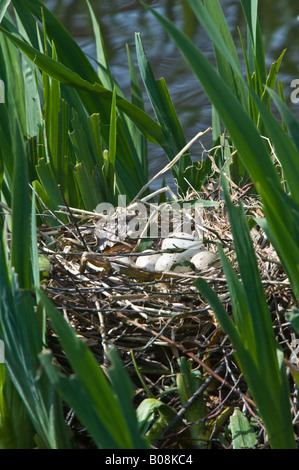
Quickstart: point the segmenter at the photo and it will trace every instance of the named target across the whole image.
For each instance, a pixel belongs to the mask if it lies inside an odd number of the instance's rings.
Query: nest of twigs
[[[175,375],[180,372],[177,359],[183,356],[192,361],[192,368],[201,370],[209,392],[205,396],[208,419],[219,417],[226,407],[241,406],[251,416],[255,416],[255,409],[244,380],[233,358],[231,345],[228,338],[221,330],[210,307],[201,296],[194,285],[194,280],[199,276],[203,277],[218,295],[226,310],[231,313],[230,298],[226,281],[221,268],[211,269],[201,272],[153,276],[145,279],[122,272],[102,269],[88,265],[84,273],[80,272],[81,255],[87,251],[96,251],[97,241],[94,232],[96,218],[88,214],[68,210],[70,223],[56,229],[44,227],[39,228],[40,249],[51,259],[51,272],[44,282],[44,288],[56,306],[92,351],[101,366],[108,366],[107,353],[110,347],[116,348],[134,384],[136,407],[150,393],[155,397],[163,396],[162,400],[176,409],[183,417],[184,411],[176,392],[164,393],[175,384]],[[288,359],[292,353],[291,343],[293,338],[283,313],[295,303],[290,285],[276,254],[261,230],[256,226],[251,232],[263,284],[272,316],[276,336]],[[204,242],[207,249],[217,252],[216,241],[221,243],[235,270],[238,271],[228,217],[224,204],[220,202],[217,207],[203,209]],[[240,189],[235,189],[232,199],[236,204],[240,198],[249,217],[262,217],[260,198]],[[185,438],[183,432],[176,433],[173,426],[169,426],[156,444],[158,448],[179,446],[180,440]],[[136,241],[126,240],[121,244],[117,244],[107,249],[107,253],[114,254],[133,251],[136,247]],[[68,372],[68,365],[57,346],[56,339],[49,330],[51,348],[57,351],[57,360]],[[219,202],[218,190],[204,188],[203,198]],[[264,445],[262,426],[260,432],[260,446]],[[154,240],[154,245],[158,250],[160,240]],[[221,447],[220,443],[215,442],[214,447]]]

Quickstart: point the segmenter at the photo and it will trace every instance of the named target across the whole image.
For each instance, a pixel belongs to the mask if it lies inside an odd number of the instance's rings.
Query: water
[[[100,24],[112,72],[128,99],[130,99],[130,87],[125,44],[128,43],[134,56],[134,33],[140,31],[144,46],[156,78],[164,77],[187,140],[191,138],[211,125],[211,107],[197,80],[173,43],[154,17],[136,0],[89,0]],[[299,34],[299,4],[293,1],[275,2],[268,0],[261,0],[260,5],[260,20],[265,43],[265,48],[268,68],[277,59],[284,48],[288,49],[281,68],[279,78],[283,83],[286,96],[289,97],[291,92],[290,83],[295,78],[299,78],[298,54]],[[84,50],[91,58],[95,58],[96,54],[91,22],[87,5],[84,1],[64,0],[65,1],[49,0],[43,2],[62,22]],[[213,61],[213,49],[210,41],[196,20],[192,17],[185,1],[163,0],[154,0],[147,3],[171,20],[189,35],[211,61]],[[239,27],[244,37],[245,23],[239,0],[224,0],[220,1],[235,41],[239,48],[240,56],[242,55],[237,27]],[[150,175],[155,174],[167,161],[160,148],[150,146]],[[193,155],[200,157],[203,148],[199,145],[192,148]],[[299,104],[291,108],[299,117]],[[146,111],[152,115],[150,104],[146,101]],[[203,146],[209,146],[210,138],[203,139]]]

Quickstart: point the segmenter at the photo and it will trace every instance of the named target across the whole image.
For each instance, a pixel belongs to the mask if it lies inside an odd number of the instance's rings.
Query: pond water
[[[138,0],[89,0],[100,24],[112,72],[128,99],[130,99],[130,85],[125,44],[128,43],[134,57],[134,32],[140,32],[150,62],[156,78],[164,77],[187,140],[191,138],[211,125],[211,108],[198,82],[173,43],[151,13],[147,12]],[[288,49],[282,65],[279,77],[284,86],[286,96],[289,97],[291,92],[290,83],[295,78],[299,78],[298,52],[299,38],[299,3],[289,0],[283,1],[261,0],[260,5],[260,20],[265,43],[265,49],[268,66],[277,59],[284,48]],[[94,58],[96,54],[91,22],[86,1],[64,0],[49,0],[43,2],[62,22],[87,54]],[[190,36],[210,60],[213,61],[213,51],[211,43],[202,28],[190,13],[185,0],[147,0],[148,4],[170,19]],[[231,31],[242,56],[237,26],[244,35],[245,25],[242,9],[239,0],[220,0]],[[150,151],[150,174],[156,173],[167,161],[159,148],[153,147]],[[299,116],[299,104],[292,106],[295,113]],[[146,111],[151,113],[150,105],[146,102]],[[198,152],[202,151],[199,145]]]

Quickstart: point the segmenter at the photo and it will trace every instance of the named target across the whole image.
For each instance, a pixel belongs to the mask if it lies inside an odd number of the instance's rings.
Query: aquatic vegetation
[[[298,382],[294,350],[288,346],[298,333],[299,268],[299,166],[298,123],[281,96],[275,91],[277,74],[284,55],[284,51],[267,72],[256,2],[241,1],[247,24],[247,42],[241,37],[247,76],[242,76],[239,58],[218,0],[186,0],[214,44],[216,70],[207,60],[200,49],[167,19],[150,8],[186,59],[213,106],[213,147],[202,164],[191,160],[191,142],[187,143],[164,79],[156,81],[139,33],[134,36],[138,71],[127,47],[132,102],[126,99],[112,75],[100,27],[88,2],[97,48],[98,71],[57,19],[38,0],[4,1],[0,7],[0,65],[6,101],[0,104],[0,187],[1,191],[0,296],[0,346],[4,344],[5,364],[0,363],[0,448],[67,448],[80,446],[81,425],[88,431],[86,447],[138,449],[152,446],[181,448],[252,447],[293,448],[298,437],[298,407],[291,399]],[[117,210],[119,198],[126,198],[129,224],[141,198],[156,228],[161,230],[161,213],[150,211],[147,142],[160,146],[170,160],[164,172],[171,171],[177,184],[178,194],[158,190],[159,207],[189,206],[194,231],[194,211],[199,203],[203,212],[202,239],[194,246],[165,246],[169,236],[146,237],[147,226],[138,226],[144,237],[106,242],[97,231],[98,221],[111,216],[95,209],[105,202]],[[157,269],[157,258],[151,269],[129,262],[134,256],[141,260],[142,252],[171,258],[171,262]],[[155,115],[155,120],[144,111],[139,73]],[[197,264],[199,253],[208,255],[215,264]],[[66,405],[82,425],[64,414]],[[272,113],[273,102],[281,115],[281,124]],[[279,297],[286,307],[278,310]],[[88,262],[100,256],[100,263]],[[229,394],[222,400],[223,389]],[[235,393],[233,401],[225,403]]]

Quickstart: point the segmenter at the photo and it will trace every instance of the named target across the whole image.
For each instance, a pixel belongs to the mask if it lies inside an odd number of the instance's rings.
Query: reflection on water
[[[134,32],[140,32],[145,48],[156,78],[164,76],[187,140],[211,124],[211,108],[197,80],[182,58],[176,47],[153,16],[136,0],[89,0],[100,24],[113,74],[127,97],[130,100],[130,88],[125,43],[129,44],[134,56]],[[260,20],[264,37],[268,67],[276,60],[284,48],[288,50],[281,68],[280,79],[284,85],[286,96],[291,95],[290,82],[295,78],[299,78],[299,69],[297,52],[299,41],[299,4],[290,0],[282,2],[274,2],[270,0],[263,0],[260,4]],[[91,22],[88,9],[85,1],[65,0],[49,0],[43,2],[63,23],[87,54],[94,58],[96,54]],[[210,60],[213,60],[213,51],[211,43],[189,9],[186,1],[160,0],[148,0],[147,3],[171,20],[191,37]],[[240,45],[237,27],[244,33],[244,19],[239,0],[219,0],[223,9],[236,44]],[[160,150],[154,147],[151,153],[151,173],[156,172],[162,164]],[[299,105],[292,110],[299,116]],[[146,106],[147,112],[151,112],[149,102]]]

